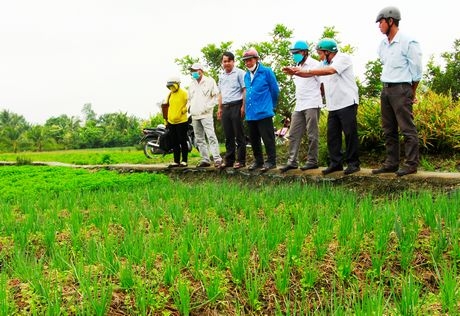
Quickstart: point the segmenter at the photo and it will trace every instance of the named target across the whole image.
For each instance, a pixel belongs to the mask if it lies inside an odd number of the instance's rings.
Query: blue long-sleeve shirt
[[[246,119],[247,121],[260,120],[268,117],[272,117],[275,115],[274,110],[277,104],[279,95],[279,88],[277,80],[272,69],[259,63],[257,68],[253,76],[249,70],[245,74],[244,78],[246,89],[246,100],[245,105]]]

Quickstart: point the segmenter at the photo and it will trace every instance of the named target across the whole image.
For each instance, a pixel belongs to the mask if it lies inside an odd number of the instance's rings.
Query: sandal
[[[180,164],[175,162],[173,163],[168,165],[168,168],[175,168],[180,166]]]
[[[245,164],[244,163],[236,162],[233,166],[234,169],[239,169],[245,167]]]
[[[187,167],[188,166],[187,162],[182,161],[179,165],[179,167]]]

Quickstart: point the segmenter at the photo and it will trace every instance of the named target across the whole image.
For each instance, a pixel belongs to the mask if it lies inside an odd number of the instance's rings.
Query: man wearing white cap
[[[202,65],[198,63],[194,63],[190,68],[191,74],[193,78],[188,90],[188,102],[187,107],[190,113],[195,136],[196,144],[201,156],[201,161],[196,167],[210,167],[210,152],[213,158],[215,167],[218,168],[222,165],[222,159],[220,155],[218,141],[214,129],[213,110],[218,101],[217,99],[219,91],[216,81],[212,78],[204,75]]]

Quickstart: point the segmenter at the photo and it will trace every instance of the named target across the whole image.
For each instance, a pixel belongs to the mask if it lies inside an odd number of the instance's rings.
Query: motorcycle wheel
[[[145,141],[143,150],[146,157],[151,159],[155,155],[162,154],[161,150],[158,148],[159,144],[159,137],[154,137],[150,138]]]

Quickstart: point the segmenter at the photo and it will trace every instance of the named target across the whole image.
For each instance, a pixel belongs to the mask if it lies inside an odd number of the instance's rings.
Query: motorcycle
[[[156,155],[164,155],[172,153],[173,149],[168,146],[166,139],[169,132],[167,128],[164,124],[160,124],[153,128],[144,128],[142,131],[143,135],[141,138],[140,142],[143,146],[144,155],[148,158],[152,158]],[[194,132],[190,119],[188,123],[187,138],[187,144],[189,153],[195,146],[196,148]]]
[[[287,138],[290,127],[290,118],[287,117],[282,120],[283,126],[283,127],[278,130],[275,130],[275,141],[276,145],[282,145],[286,143],[287,142]]]

